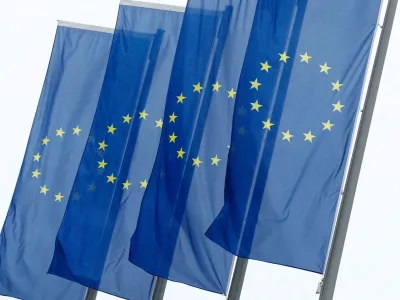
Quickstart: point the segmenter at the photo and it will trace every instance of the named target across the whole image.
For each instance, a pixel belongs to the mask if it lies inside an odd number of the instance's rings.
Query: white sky
[[[394,26],[379,94],[358,188],[336,289],[335,300],[359,300],[400,299],[400,292],[398,286],[400,279],[400,246],[399,233],[400,225],[400,199],[398,189],[400,182],[400,127],[399,123],[400,101],[400,77],[398,71],[400,67],[400,15]],[[62,20],[111,27],[115,26],[119,0],[17,0],[1,0],[0,5],[0,202],[0,224],[4,222],[23,158],[37,104],[47,68],[57,24],[56,20]],[[315,291],[321,276],[303,271],[259,262],[250,262],[246,276],[241,300],[265,299],[270,300],[318,300]],[[168,283],[164,300],[223,300],[223,296],[216,295],[175,283]],[[155,2],[185,6],[186,0],[160,0]],[[105,294],[99,294],[97,300],[119,299]]]

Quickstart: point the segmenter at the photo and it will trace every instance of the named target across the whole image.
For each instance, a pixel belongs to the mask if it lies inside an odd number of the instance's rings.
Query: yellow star
[[[259,108],[263,106],[259,104],[257,99],[254,103],[250,103],[252,107],[251,110],[257,110],[255,111],[259,112]]]
[[[183,151],[182,146],[178,152],[177,150],[178,155],[177,158],[182,158],[183,160],[183,157],[186,152]]]
[[[219,89],[223,86],[221,85],[220,85],[218,81],[216,83],[211,86],[213,86],[213,90],[212,91],[220,92],[219,91]]]
[[[215,157],[211,158],[212,162],[211,166],[212,165],[216,165],[217,167],[220,160],[221,162],[221,159],[216,155]]]
[[[259,86],[263,84],[259,83],[257,78],[256,77],[255,81],[250,81],[251,85],[251,88],[249,89],[253,89],[253,88],[257,90],[258,90]]]
[[[307,52],[304,54],[299,56],[301,56],[301,62],[306,62],[308,64],[310,59],[313,57],[309,56]]]
[[[340,87],[344,85],[342,84],[340,84],[339,79],[336,83],[332,83],[333,87],[332,91],[336,91],[334,90],[340,91]]]
[[[141,184],[140,188],[142,188],[146,189],[148,184],[147,180],[146,179],[142,181],[140,181],[140,185]]]
[[[287,63],[287,59],[291,58],[288,56],[287,55],[285,51],[284,53],[280,54],[279,52],[280,60],[278,61],[285,61],[283,62]]]
[[[124,189],[128,190],[130,185],[132,184],[128,182],[130,181],[126,180],[127,181],[123,183],[123,191]]]
[[[60,136],[62,138],[65,133],[61,127],[60,129],[56,130],[56,136]]]
[[[184,99],[187,99],[185,98],[187,97],[183,96],[182,92],[178,97],[177,95],[178,100],[177,103],[182,103],[183,104]]]
[[[101,141],[103,142],[98,142],[99,146],[99,149],[103,150],[104,151],[105,151],[107,146],[108,146],[105,142],[105,140]]]
[[[163,121],[161,118],[160,120],[156,121],[158,120],[155,121],[156,125],[156,129],[157,127],[162,128],[163,126]]]
[[[49,190],[46,186],[45,184],[44,186],[40,186],[40,193],[43,193],[45,196],[48,190],[49,192]]]
[[[200,166],[200,164],[203,163],[199,158],[199,157],[191,159],[193,160],[193,166],[201,167]]]
[[[110,182],[113,184],[115,183],[113,182],[117,179],[113,174],[113,173],[109,176],[107,176],[107,183]]]
[[[146,118],[149,114],[146,113],[144,109],[142,112],[139,112],[140,117],[139,118],[139,119],[143,119],[146,120]]]
[[[202,88],[199,81],[196,85],[193,85],[194,89],[193,92],[197,92],[200,93],[203,88],[203,86]]]
[[[334,125],[335,124],[331,124],[329,119],[326,123],[322,122],[323,126],[324,126],[323,130],[327,130],[331,131],[331,129]]]
[[[55,201],[61,202],[62,198],[64,198],[64,196],[62,196],[60,192],[56,195],[55,196]]]
[[[273,67],[269,65],[268,61],[264,62],[266,63],[262,63],[262,62],[260,63],[262,67],[261,69],[263,72],[263,70],[267,72],[269,72],[269,69]]]
[[[34,161],[38,161],[39,162],[41,157],[40,154],[41,153],[36,153],[38,154],[34,155]]]
[[[170,124],[172,121],[174,124],[177,117],[174,113],[174,111],[172,115],[169,115],[170,121],[169,119]]]
[[[128,113],[126,116],[122,116],[123,120],[123,123],[128,123],[129,125],[132,118]]]
[[[42,140],[42,145],[46,145],[47,146],[50,140],[49,140],[47,136]]]
[[[294,136],[290,134],[289,130],[286,132],[282,132],[283,136],[283,139],[281,140],[288,140],[286,141],[290,142],[292,137]]]
[[[235,90],[233,88],[229,91],[228,92],[228,100],[230,98],[234,99],[236,94]]]
[[[311,144],[314,137],[315,138],[314,134],[313,136],[310,130],[308,133],[303,133],[305,137],[305,140],[303,141],[310,141]]]
[[[172,135],[169,136],[170,140],[169,143],[172,143],[173,142],[174,144],[177,137],[173,131]]]
[[[112,123],[111,126],[107,126],[108,130],[108,133],[114,134],[114,131],[118,129],[114,127]]]
[[[100,168],[105,169],[105,167],[108,163],[105,162],[104,159],[102,161],[98,161],[99,166],[97,167]]]
[[[271,122],[269,118],[267,121],[263,121],[262,120],[263,126],[264,124],[263,129],[266,129],[271,130],[271,127],[275,125],[272,123]]]
[[[73,129],[73,135],[76,135],[74,134],[79,135],[82,130],[79,128],[79,126],[78,126],[74,128]]]
[[[34,177],[38,179],[40,174],[41,174],[37,168],[36,170],[32,172],[32,179]]]
[[[320,69],[320,73],[324,72],[324,73],[328,74],[328,71],[332,68],[328,66],[326,62],[324,65],[320,65],[321,71]]]
[[[341,112],[341,109],[346,105],[342,105],[340,102],[340,99],[336,104],[332,104],[334,107],[333,111],[337,111]]]

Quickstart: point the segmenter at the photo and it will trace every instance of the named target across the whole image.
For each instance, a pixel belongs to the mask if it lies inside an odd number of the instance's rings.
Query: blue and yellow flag
[[[100,93],[111,45],[112,35],[109,30],[93,28],[89,30],[70,27],[82,27],[75,24],[65,24],[58,26],[46,76],[22,166],[9,210],[2,230],[0,244],[0,294],[21,299],[67,300],[84,298],[86,287],[46,273],[53,255],[55,237],[60,226],[87,138]],[[73,193],[71,201],[78,201],[79,196]]]
[[[238,82],[249,37],[256,1],[211,1],[189,0],[187,6],[179,39],[167,97],[162,134],[156,160],[142,203],[136,230],[131,240],[130,261],[152,274],[206,290],[222,294],[226,292],[233,256],[223,249],[209,240],[204,234],[223,206],[224,186],[233,110]]]
[[[130,299],[146,299],[150,297],[153,277],[129,262],[128,258],[130,238],[135,228],[141,198],[144,192],[154,161],[163,124],[164,105],[175,52],[184,13],[170,7],[164,10],[125,5],[121,5],[100,97],[83,154],[61,226],[57,235],[54,256],[49,269],[50,273],[117,296]],[[74,201],[74,195],[78,195],[80,201]]]
[[[259,1],[239,85],[235,107],[230,150],[225,187],[225,204],[217,218],[206,233],[209,238],[228,251],[239,256],[297,268],[319,273],[323,272],[334,219],[339,198],[355,120],[358,112],[362,88],[376,26],[381,0],[340,0],[334,1],[306,0],[294,1],[266,0]]]

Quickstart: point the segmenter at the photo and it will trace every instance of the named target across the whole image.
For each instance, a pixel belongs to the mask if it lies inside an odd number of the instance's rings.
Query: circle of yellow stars
[[[168,142],[172,144],[177,144],[179,145],[176,151],[176,158],[182,160],[190,159],[193,167],[199,168],[204,162],[199,156],[190,158],[186,158],[187,150],[179,144],[179,138],[174,130],[173,132],[168,133]],[[250,102],[249,111],[260,112],[264,106],[256,99],[254,102]],[[259,81],[259,78],[253,78],[255,79],[250,81],[250,90],[259,91],[262,86],[262,82]],[[295,136],[289,129],[282,132],[282,141],[286,141],[290,143]],[[274,66],[267,60],[260,63],[262,73],[263,72],[269,73]],[[300,63],[309,64],[312,60],[313,57],[307,52],[300,54]],[[311,130],[303,133],[304,142],[312,143],[316,137]],[[262,122],[262,129],[270,131],[273,130],[274,122],[269,118]],[[330,120],[324,121],[321,121],[322,127],[322,131],[332,131],[332,129],[335,125]],[[287,64],[292,57],[286,52],[279,53],[279,63]],[[197,82],[192,85],[193,89],[192,92],[196,94],[201,94],[204,90],[206,88],[202,86],[201,82]],[[176,96],[177,104],[183,105],[190,97],[182,92]],[[328,75],[332,67],[326,62],[319,65],[320,69],[320,73]],[[211,84],[212,86],[212,92],[218,93],[224,90],[222,85],[218,80]],[[176,123],[179,117],[174,111],[166,116],[168,123]],[[344,84],[337,80],[332,83],[332,91],[339,92]],[[221,160],[220,156],[216,155],[214,157],[210,157],[210,166],[218,166]],[[332,104],[333,108],[333,112],[341,112],[344,107],[340,100],[336,103]],[[235,99],[237,93],[234,88],[226,90],[228,99],[236,100]],[[157,128],[162,128],[164,123],[164,119],[154,120]],[[242,126],[239,130],[241,135],[246,135],[246,130]],[[146,118],[146,114],[140,114],[140,118]],[[247,111],[243,108],[242,115]]]
[[[253,78],[255,79],[250,81],[250,90],[257,92],[262,88],[262,82],[260,82],[259,78]],[[261,112],[263,106],[257,99],[253,102],[250,102],[249,111]],[[304,142],[312,143],[316,137],[310,129],[302,134]],[[282,141],[291,142],[295,136],[288,128],[286,131],[281,132]],[[267,60],[260,62],[261,70],[263,72],[269,73],[274,66]],[[329,120],[321,120],[322,131],[332,131],[332,129],[335,125]],[[320,73],[328,76],[332,67],[326,62],[319,65]],[[300,63],[309,64],[312,60],[313,57],[307,52],[300,54]],[[262,129],[270,131],[273,130],[274,122],[269,118],[262,122]],[[279,63],[287,64],[292,57],[286,52],[279,53]],[[176,158],[181,160],[185,159],[186,151],[180,144],[176,151]],[[168,142],[174,144],[179,144],[179,138],[174,131],[168,134]],[[199,168],[204,162],[199,156],[190,158],[192,162],[192,166]],[[217,93],[223,90],[223,86],[218,80],[212,84],[212,92]],[[334,82],[332,82],[332,91],[339,93],[343,85],[338,79]],[[183,104],[190,97],[182,92],[177,96],[177,104]],[[339,99],[338,103],[333,103],[333,112],[341,113],[344,106]],[[204,89],[200,82],[193,84],[193,93],[200,94]],[[221,159],[217,154],[213,157],[210,157],[210,162],[211,166],[218,166]],[[237,93],[234,88],[227,89],[228,99],[235,99]],[[173,111],[169,116],[169,123],[175,123],[178,117]],[[246,135],[246,129],[242,126],[239,130],[239,135]],[[155,121],[157,125],[156,127],[162,127],[162,118],[158,121]],[[242,107],[242,112],[238,111],[240,116],[246,113],[246,109]]]
[[[42,174],[37,166],[39,165],[39,168],[42,160],[42,156],[44,155],[44,148],[42,150],[33,155],[33,163],[34,169],[31,173],[31,177],[35,180],[40,180]],[[51,189],[45,184],[39,184],[39,193],[45,196],[51,193]],[[61,127],[55,130],[55,139],[63,139],[67,132]],[[50,145],[51,140],[47,134],[41,141],[41,146],[46,148]],[[82,130],[78,124],[77,126],[72,128],[72,136],[80,136]],[[54,202],[62,202],[64,195],[60,192],[53,194]]]
[[[179,145],[176,149],[176,159],[183,160],[190,159],[185,156],[187,153],[184,149],[179,143],[180,139],[176,132],[172,130],[167,136],[168,143],[173,144]],[[174,111],[165,115],[165,120],[162,119],[154,120],[156,128],[163,128],[164,122],[167,122],[167,124],[175,123],[179,120],[179,116]],[[185,101],[189,101],[190,96],[182,92],[176,96],[176,105],[184,105]],[[200,81],[192,85],[193,88],[192,93],[197,94],[201,94],[205,88]],[[205,162],[198,156],[196,157],[190,158],[191,163],[193,167],[199,168]],[[224,91],[222,84],[217,80],[216,82],[211,84],[212,86],[212,92],[219,93]],[[212,166],[219,166],[219,164],[222,159],[216,154],[216,155],[210,158],[209,164]],[[227,99],[235,99],[237,93],[234,88],[229,88],[231,89],[226,90],[227,95]],[[147,180],[145,180],[140,182],[140,188],[147,188]],[[259,85],[256,79],[254,83],[254,88],[258,89]],[[141,113],[141,118],[144,117]]]
[[[97,147],[98,153],[105,153],[109,145],[106,143],[107,138],[97,142]],[[107,130],[106,134],[114,135],[118,129],[114,124],[106,125]],[[112,173],[106,176],[106,183],[115,184],[118,178]],[[126,124],[130,125],[133,118],[133,116],[129,114],[122,116],[122,124]],[[40,185],[40,194],[46,196],[49,194],[50,188],[45,184]],[[58,138],[63,139],[66,133],[61,126],[60,128],[56,129],[55,137]],[[103,159],[97,162],[99,170],[105,170],[108,164],[103,157]],[[138,112],[139,120],[146,120],[149,115],[145,110]],[[45,147],[49,146],[51,141],[48,135],[41,140],[41,145]],[[41,162],[42,154],[43,153],[39,152],[33,155],[33,163]],[[72,135],[80,136],[82,130],[79,126],[72,128]],[[32,178],[39,179],[41,173],[38,167],[36,169],[32,171]],[[127,180],[122,183],[122,190],[128,190],[132,184],[129,180]],[[55,202],[62,202],[64,195],[60,192],[54,195]],[[163,119],[155,120],[155,128],[163,128]],[[146,178],[140,182],[139,189],[145,189],[148,183]],[[178,116],[173,113],[169,116],[169,122],[175,123]],[[88,191],[95,191],[96,187],[94,183],[88,185]],[[74,200],[81,199],[79,193],[75,192],[72,196]],[[89,137],[88,141],[95,144],[94,137]],[[201,91],[202,87],[197,85],[194,90]],[[172,134],[172,140],[178,138]],[[183,102],[184,97],[180,98]]]
[[[186,151],[179,143],[179,138],[174,131],[168,134],[168,141],[172,144],[178,144],[176,159],[182,160],[186,160]],[[263,106],[258,99],[250,103],[249,110],[258,113],[262,110]],[[180,118],[174,111],[165,115],[167,124],[176,123]],[[97,142],[97,147],[98,153],[105,153],[108,146],[106,138]],[[262,130],[272,131],[275,125],[272,120],[269,118],[262,122]],[[250,82],[250,90],[258,92],[262,85],[258,78],[254,78]],[[260,63],[261,71],[268,73],[275,67],[267,60]],[[135,116],[128,114],[121,116],[122,126],[131,125]],[[281,132],[282,141],[290,142],[296,137],[288,130]],[[303,133],[304,142],[312,143],[316,137],[311,130]],[[303,54],[300,54],[300,63],[309,64],[313,57],[307,51]],[[329,120],[321,121],[322,127],[322,131],[331,131],[335,125]],[[199,169],[204,162],[199,156],[190,158],[192,166]],[[345,105],[340,100],[332,104],[333,108],[333,112],[341,113]],[[217,155],[209,158],[209,166],[218,167],[222,159]],[[332,67],[326,62],[319,65],[321,74],[328,75]],[[224,91],[222,84],[217,80],[212,86],[212,93],[220,93]],[[193,85],[193,93],[197,94],[201,94],[205,89],[199,81]],[[279,63],[287,64],[291,57],[285,52],[279,54]],[[333,92],[339,92],[344,84],[337,80],[331,83]],[[106,175],[106,183],[115,185],[118,179],[113,173]],[[183,92],[176,96],[178,105],[183,105],[188,98]],[[235,100],[237,93],[233,87],[226,90],[228,100],[230,99]],[[138,120],[146,121],[150,114],[144,109],[138,113]],[[113,135],[119,130],[113,123],[107,126],[107,135]],[[56,129],[55,139],[63,139],[66,133],[62,127]],[[98,161],[98,169],[102,171],[107,169],[108,162],[104,159]],[[47,195],[51,189],[45,184],[40,185],[40,194]],[[42,174],[38,167],[32,171],[32,178],[38,180]],[[154,119],[155,128],[163,129],[164,119]],[[48,135],[41,140],[41,146],[46,147],[52,143]],[[37,152],[33,157],[33,163],[40,163],[43,153]],[[122,190],[129,190],[132,184],[127,178],[122,184]],[[76,136],[80,136],[82,130],[78,125],[72,129],[72,135]],[[60,191],[53,195],[56,202],[61,202],[64,197]],[[138,186],[139,189],[146,189],[148,185],[147,179],[143,179]],[[88,186],[89,191],[94,191],[96,188],[94,182]],[[243,126],[239,130],[240,135],[245,135],[246,131]],[[242,107],[239,111],[239,115],[243,115],[247,110]],[[80,199],[79,193],[74,193],[73,199]]]
[[[128,113],[122,117],[122,125],[124,124],[131,125],[134,118],[134,116]],[[117,176],[113,173],[106,175],[106,183],[112,184],[116,184],[118,180]],[[98,151],[102,153],[106,152],[108,145],[105,138],[100,142],[98,142]],[[144,108],[142,111],[138,112],[138,120],[146,121],[149,115]],[[102,171],[106,169],[108,163],[104,159],[97,161],[98,165],[98,169]],[[107,134],[114,135],[118,128],[113,124],[107,126]],[[129,190],[133,183],[126,179],[122,184],[122,190]],[[156,128],[163,128],[163,122],[162,118],[157,120],[154,120]],[[143,179],[145,180],[139,182],[140,185],[139,188],[144,190],[147,186],[147,179]],[[177,117],[174,113],[169,116],[169,122],[175,123]],[[88,186],[89,191],[93,191],[97,188],[94,183],[93,183]],[[183,99],[187,98],[182,95],[178,99],[178,103],[183,103]],[[172,136],[172,140],[177,137]]]
[[[259,113],[263,106],[263,105],[259,103],[259,100],[255,100],[254,102],[249,102],[250,105],[249,110]],[[290,143],[295,136],[288,130],[281,132],[281,137],[283,141]],[[250,90],[255,90],[256,93],[262,86],[262,82],[260,82],[258,78],[254,78],[256,79],[250,81]],[[332,68],[327,62],[323,62],[325,63],[319,65],[320,73],[327,75],[329,75],[329,73]],[[304,142],[312,143],[316,137],[311,130],[303,133],[304,138]],[[273,69],[273,66],[268,60],[264,62],[260,62],[262,72],[270,73],[270,69]],[[321,121],[322,127],[322,131],[331,131],[335,124],[331,123],[331,120]],[[307,52],[303,53],[305,54],[300,54],[300,63],[309,64],[313,57]],[[332,104],[333,108],[333,112],[341,113],[345,106],[340,100]],[[291,58],[286,52],[281,52],[283,53],[278,53],[280,63],[287,64]],[[331,82],[333,92],[340,92],[343,85],[345,85],[339,80],[334,81],[336,82]],[[274,125],[269,117],[268,119],[262,122],[262,129],[266,130],[271,131]],[[246,109],[244,107],[240,107],[238,114],[243,116],[246,112]],[[247,132],[244,127],[239,127],[239,135],[243,135]]]

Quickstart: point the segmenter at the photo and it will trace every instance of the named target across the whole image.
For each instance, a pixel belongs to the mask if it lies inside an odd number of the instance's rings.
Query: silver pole
[[[162,278],[157,276],[153,292],[152,299],[153,300],[163,300],[164,295],[167,283],[167,279]]]
[[[227,300],[239,300],[240,298],[242,288],[248,263],[248,259],[237,257],[233,275],[229,290],[228,297],[227,295]]]
[[[393,24],[398,0],[389,0],[384,22],[370,81],[358,132],[348,174],[348,179],[345,184],[343,197],[339,212],[329,257],[324,277],[321,294],[318,300],[332,300],[334,292],[338,273],[348,227],[360,172],[368,136],[381,78]]]
[[[86,293],[85,300],[95,300],[97,295],[97,293],[98,291],[94,289],[88,288]]]

